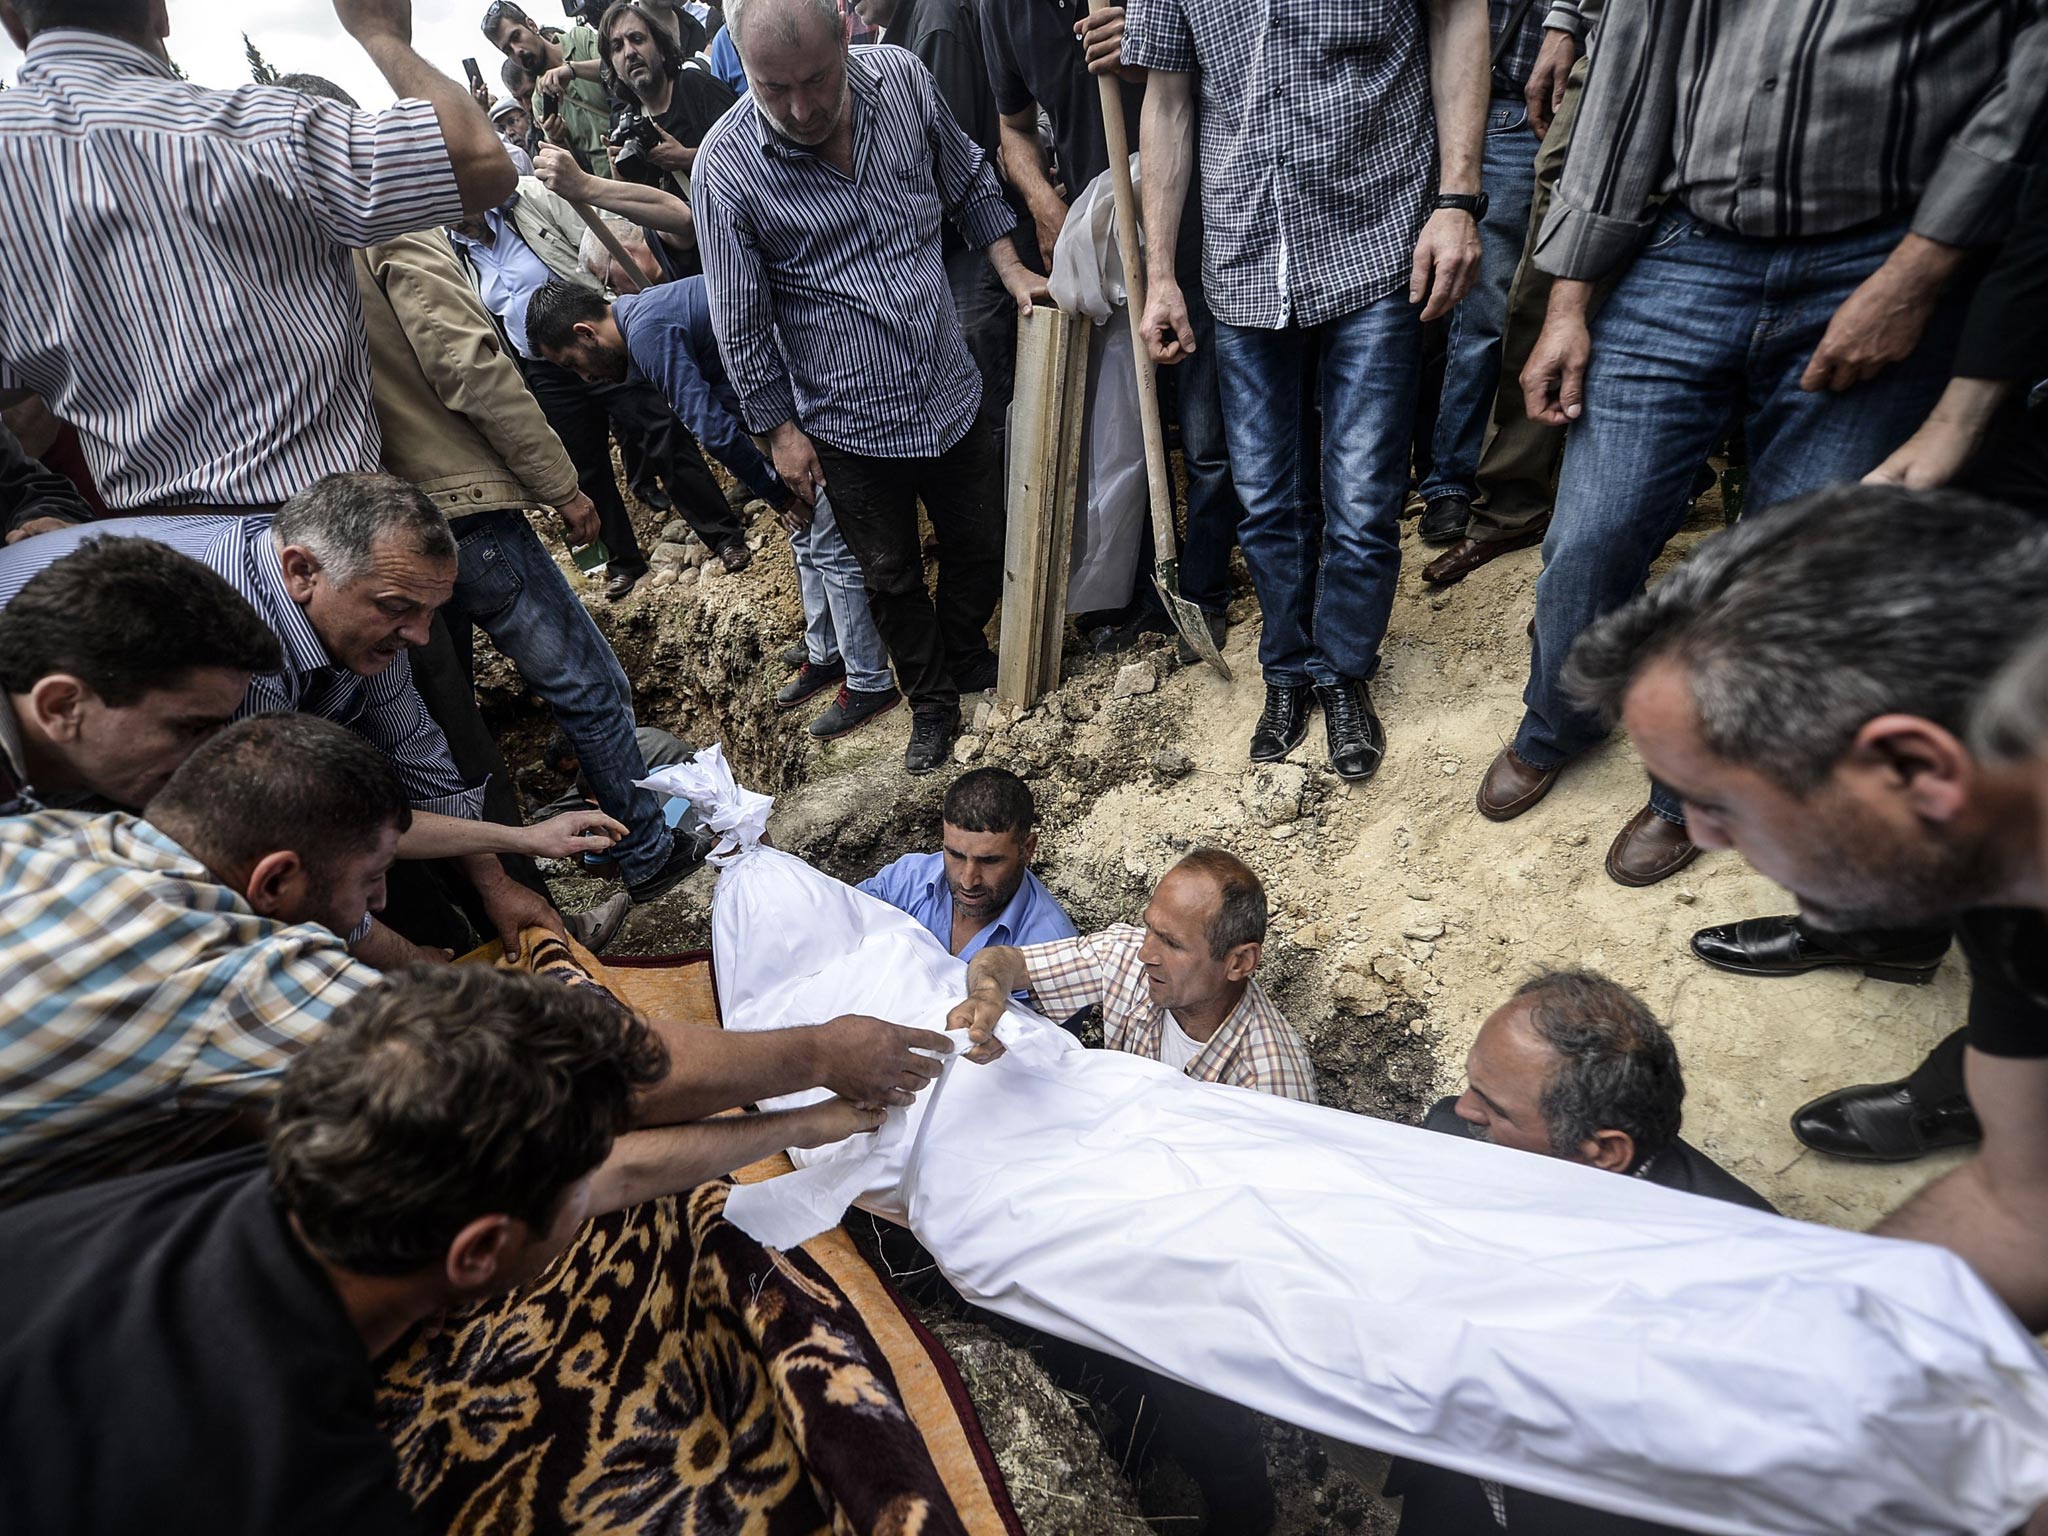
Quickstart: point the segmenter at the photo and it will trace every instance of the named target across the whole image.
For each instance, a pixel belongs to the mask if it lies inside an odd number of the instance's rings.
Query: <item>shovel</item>
[[[1152,579],[1180,638],[1227,681],[1233,676],[1209,631],[1201,608],[1181,595],[1171,489],[1157,398],[1157,380],[1142,328],[1145,278],[1139,238],[1139,217],[1129,167],[1129,150],[1119,78],[1111,74],[1098,76],[1113,191],[1144,442],[1156,560]],[[1090,0],[1091,11],[1100,0]]]

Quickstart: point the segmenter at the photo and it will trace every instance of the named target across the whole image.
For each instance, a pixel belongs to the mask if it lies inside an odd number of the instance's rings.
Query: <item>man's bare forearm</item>
[[[812,1144],[819,1119],[816,1106],[795,1110],[729,1116],[684,1124],[632,1131],[619,1138],[592,1182],[592,1216],[688,1190],[791,1147]]]
[[[464,88],[426,62],[407,42],[387,32],[360,39],[365,51],[399,97],[425,100],[434,107],[466,212],[475,215],[504,204],[516,188],[517,176],[504,146],[478,103]]]
[[[1033,126],[1027,130],[1006,117],[1000,120],[999,156],[1004,173],[1035,215],[1041,211],[1064,206],[1051,179],[1043,148],[1037,136],[1034,112],[1031,116]]]
[[[648,1020],[669,1050],[671,1069],[666,1079],[643,1092],[636,1105],[636,1124],[670,1125],[699,1120],[766,1099],[818,1086],[820,1076],[817,1058],[818,1031],[813,1027],[760,1031],[728,1031],[710,1026]]]
[[[2031,1191],[2023,1195],[1999,1189],[1981,1156],[1928,1185],[1873,1229],[1878,1234],[1930,1243],[1949,1248],[1965,1259],[2032,1332],[2048,1329],[2048,1192]]]
[[[526,828],[415,810],[409,828],[399,837],[398,856],[405,859],[466,858],[473,855],[512,854],[530,852],[532,840]]]
[[[1431,86],[1439,149],[1439,190],[1444,193],[1473,194],[1481,190],[1486,114],[1490,93],[1489,9],[1486,0],[1431,0],[1428,20]]]
[[[590,206],[611,212],[664,234],[687,238],[694,249],[696,234],[694,218],[686,201],[659,188],[624,180],[588,177],[579,186],[579,194]]]
[[[969,994],[983,993],[1006,999],[1013,994],[1025,990],[1029,983],[1028,967],[1021,950],[1011,946],[991,946],[980,951],[968,965],[966,980]]]
[[[1148,277],[1155,283],[1174,283],[1179,230],[1190,180],[1195,128],[1192,106],[1192,76],[1184,72],[1150,72],[1140,125],[1139,148],[1142,185],[1142,212],[1146,241]]]

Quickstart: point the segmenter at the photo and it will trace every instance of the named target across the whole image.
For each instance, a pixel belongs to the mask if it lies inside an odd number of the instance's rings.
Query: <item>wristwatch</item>
[[[1455,209],[1468,212],[1475,222],[1483,221],[1489,205],[1489,195],[1483,190],[1476,194],[1439,193],[1434,200],[1434,209]]]

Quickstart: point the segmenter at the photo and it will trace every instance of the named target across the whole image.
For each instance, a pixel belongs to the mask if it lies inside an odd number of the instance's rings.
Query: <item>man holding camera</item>
[[[734,91],[713,74],[702,57],[688,52],[673,30],[670,15],[649,0],[612,0],[599,24],[605,80],[620,108],[609,135],[616,176],[685,196],[697,148],[706,132],[738,99]],[[673,254],[661,252],[665,265],[675,265]]]

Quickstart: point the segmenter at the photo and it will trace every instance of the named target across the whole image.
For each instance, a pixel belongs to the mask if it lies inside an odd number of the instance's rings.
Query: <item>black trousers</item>
[[[984,632],[1001,596],[1004,544],[1002,462],[986,424],[978,420],[955,446],[933,458],[874,458],[847,453],[822,442],[814,443],[839,529],[862,568],[872,616],[915,713],[956,711],[960,677],[987,670],[995,661]],[[918,514],[921,499],[937,538],[939,570],[936,603],[926,589]]]
[[[744,528],[712,474],[699,443],[654,385],[643,383],[598,386],[622,444],[630,439],[640,444],[644,455],[643,476],[659,475],[677,511],[709,549],[719,553],[744,536]]]
[[[713,551],[722,550],[742,534],[739,522],[726,504],[696,442],[651,383],[591,385],[572,372],[546,360],[521,360],[532,391],[576,467],[580,487],[595,505],[612,567],[629,574],[646,570],[647,561],[616,481],[610,442],[615,433],[622,446],[632,443],[644,473],[659,474],[682,516]]]

